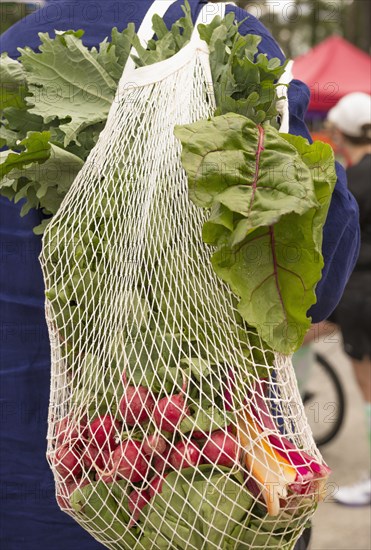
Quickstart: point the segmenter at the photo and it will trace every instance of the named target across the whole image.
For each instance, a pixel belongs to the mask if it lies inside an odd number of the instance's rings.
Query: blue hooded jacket
[[[2,417],[0,466],[2,507],[0,546],[5,550],[94,550],[103,547],[57,507],[55,499],[53,478],[45,458],[48,402],[50,381],[50,349],[44,314],[44,289],[38,257],[42,240],[33,234],[32,228],[40,222],[40,213],[34,210],[22,219],[19,215],[20,207],[0,196],[0,236],[1,248],[0,289],[1,367],[0,376]],[[1,36],[0,50],[15,58],[20,54],[16,48],[26,46],[36,49],[40,42],[37,33],[80,28],[85,30],[83,41],[88,47],[97,46],[111,31],[114,26],[122,31],[131,20],[139,26],[152,0],[50,0],[44,6],[16,24]],[[359,248],[358,208],[354,199],[347,189],[345,171],[337,164],[338,179],[324,230],[323,252],[325,263],[322,278],[317,288],[317,302],[309,312],[315,322],[325,319],[337,305],[356,260]],[[309,101],[309,90],[303,83],[293,80],[289,89],[290,133],[311,138],[303,121]],[[259,50],[270,56],[284,59],[284,55],[265,27],[256,19],[250,15],[240,28],[240,32],[258,34],[262,37]],[[181,1],[177,1],[164,16],[168,26],[181,16]],[[247,17],[246,11],[227,5],[227,13],[233,9],[239,22]],[[190,0],[194,21],[203,2]]]

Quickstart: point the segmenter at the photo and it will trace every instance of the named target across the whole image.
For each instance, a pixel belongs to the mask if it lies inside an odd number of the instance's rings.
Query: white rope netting
[[[211,249],[202,243],[201,230],[207,214],[188,200],[187,178],[181,164],[181,145],[174,136],[174,127],[212,116],[215,106],[206,46],[196,37],[174,57],[158,64],[138,69],[126,67],[105,128],[60,209],[47,228],[40,257],[45,280],[47,321],[51,339],[52,370],[48,441],[48,457],[55,476],[58,504],[108,549],[202,549],[292,548],[316,506],[325,470],[306,419],[290,358],[270,353],[255,332],[243,324],[236,308],[236,298],[214,273],[210,261]]]

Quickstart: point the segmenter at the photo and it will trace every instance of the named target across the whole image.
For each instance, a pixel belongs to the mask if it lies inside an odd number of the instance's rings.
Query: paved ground
[[[322,342],[314,344],[321,352],[328,357],[335,366],[343,382],[346,393],[348,406],[345,424],[337,439],[322,448],[322,453],[327,463],[333,470],[328,493],[324,502],[320,504],[314,519],[313,536],[311,550],[371,550],[371,507],[353,508],[341,506],[333,502],[331,495],[339,485],[355,481],[363,473],[370,471],[370,452],[367,439],[364,407],[362,405],[361,396],[353,376],[350,363],[342,351],[340,342]]]

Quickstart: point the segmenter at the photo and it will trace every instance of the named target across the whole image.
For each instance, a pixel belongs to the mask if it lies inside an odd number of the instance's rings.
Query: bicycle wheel
[[[316,444],[320,446],[327,444],[336,437],[342,426],[345,414],[345,396],[342,384],[335,370],[329,362],[321,354],[315,353],[315,363],[312,368],[311,374],[304,393],[303,400],[307,417],[311,426]]]

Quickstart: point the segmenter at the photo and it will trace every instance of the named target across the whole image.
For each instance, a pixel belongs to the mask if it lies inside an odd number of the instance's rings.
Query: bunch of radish
[[[239,447],[237,439],[230,429],[220,429],[208,434],[196,430],[189,437],[179,431],[179,426],[184,417],[191,414],[185,399],[185,383],[181,392],[160,398],[151,394],[150,390],[143,386],[129,385],[124,374],[124,391],[119,404],[117,418],[108,413],[96,416],[89,423],[85,417],[77,424],[67,417],[57,423],[53,462],[56,470],[64,482],[63,494],[59,496],[58,501],[62,508],[68,508],[70,496],[74,490],[94,481],[110,483],[123,478],[134,485],[128,496],[128,508],[132,515],[132,523],[137,522],[141,510],[156,494],[161,492],[164,479],[170,470],[180,470],[184,468],[195,467],[205,462],[229,467],[233,467],[239,459]],[[151,431],[142,438],[138,437],[138,428],[142,427],[142,432],[151,425]],[[126,435],[131,428],[137,429],[133,436]],[[124,430],[127,438],[123,439]]]

